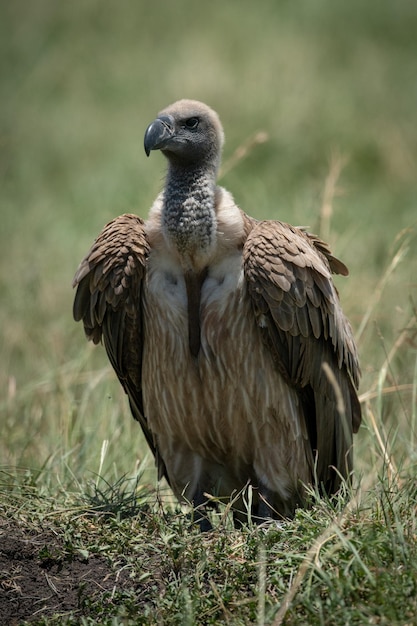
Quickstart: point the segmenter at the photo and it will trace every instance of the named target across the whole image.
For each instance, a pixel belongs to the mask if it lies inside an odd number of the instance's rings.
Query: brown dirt
[[[70,614],[79,617],[89,615],[90,600],[106,594],[111,602],[112,594],[132,584],[124,570],[118,571],[112,568],[105,558],[92,554],[87,560],[79,553],[67,555],[57,537],[50,531],[35,534],[26,534],[22,529],[14,527],[9,524],[2,525],[0,533],[0,626],[18,625],[23,621],[35,621],[47,616],[59,614],[63,619]]]

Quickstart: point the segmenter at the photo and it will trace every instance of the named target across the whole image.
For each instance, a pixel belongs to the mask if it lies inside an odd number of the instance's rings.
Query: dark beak
[[[172,138],[174,135],[174,119],[170,116],[165,115],[157,118],[149,125],[145,133],[144,142],[144,148],[147,156],[149,156],[151,150],[163,149]]]

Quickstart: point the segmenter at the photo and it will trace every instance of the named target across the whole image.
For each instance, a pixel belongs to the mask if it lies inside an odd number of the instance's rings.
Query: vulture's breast
[[[163,456],[172,453],[176,446],[186,447],[202,457],[220,463],[232,457],[248,464],[257,464],[256,454],[263,455],[272,464],[277,457],[282,465],[291,455],[296,462],[299,452],[305,460],[304,443],[307,438],[297,393],[288,387],[274,366],[272,358],[262,342],[247,293],[240,252],[236,251],[210,267],[202,285],[200,306],[201,346],[197,357],[193,357],[189,348],[186,286],[181,268],[173,262],[172,258],[159,253],[150,256],[144,298],[143,394],[145,415]]]

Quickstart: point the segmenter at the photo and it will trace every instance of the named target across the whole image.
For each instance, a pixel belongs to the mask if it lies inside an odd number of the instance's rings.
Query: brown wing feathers
[[[75,320],[82,320],[87,338],[96,343],[103,340],[109,359],[120,381],[128,395],[133,415],[140,423],[148,443],[156,456],[153,438],[148,428],[143,412],[141,382],[142,350],[142,313],[141,294],[149,248],[142,218],[127,213],[115,219],[106,225],[79,267],[74,278],[73,286],[77,288],[73,310]]]
[[[259,223],[249,236],[243,250],[245,272],[254,306],[254,312],[263,331],[264,341],[273,355],[278,367],[290,384],[300,389],[312,445],[318,452],[317,473],[329,491],[334,491],[340,478],[328,466],[336,466],[343,475],[347,475],[351,468],[350,453],[352,425],[355,432],[360,423],[360,407],[350,377],[357,384],[359,373],[358,361],[350,326],[341,310],[336,290],[330,278],[330,263],[326,259],[330,252],[321,241],[285,224],[269,221]],[[344,401],[345,415],[340,416],[334,387],[322,367],[323,363],[329,363]],[[345,416],[352,416],[352,424],[346,429],[343,423]],[[335,263],[339,270],[345,266]]]

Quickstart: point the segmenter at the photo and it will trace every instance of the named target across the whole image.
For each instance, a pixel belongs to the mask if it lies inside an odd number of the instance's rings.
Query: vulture
[[[230,501],[237,525],[250,517],[256,521],[291,517],[297,507],[306,505],[307,485],[331,497],[352,474],[352,435],[360,427],[361,411],[357,393],[360,371],[352,329],[342,310],[332,274],[348,275],[347,267],[332,255],[328,245],[305,229],[274,220],[258,221],[239,209],[230,193],[216,183],[225,135],[217,113],[199,101],[183,99],[165,108],[145,130],[144,146],[147,157],[154,150],[160,150],[168,161],[164,187],[152,206],[147,221],[133,214],[124,214],[107,223],[76,272],[73,283],[76,290],[73,312],[76,321],[82,320],[87,338],[95,343],[103,342],[109,359],[128,398],[132,414],[140,424],[156,462],[159,478],[165,477],[178,499],[194,505],[195,518],[202,530],[210,528],[208,506],[221,499]]]

